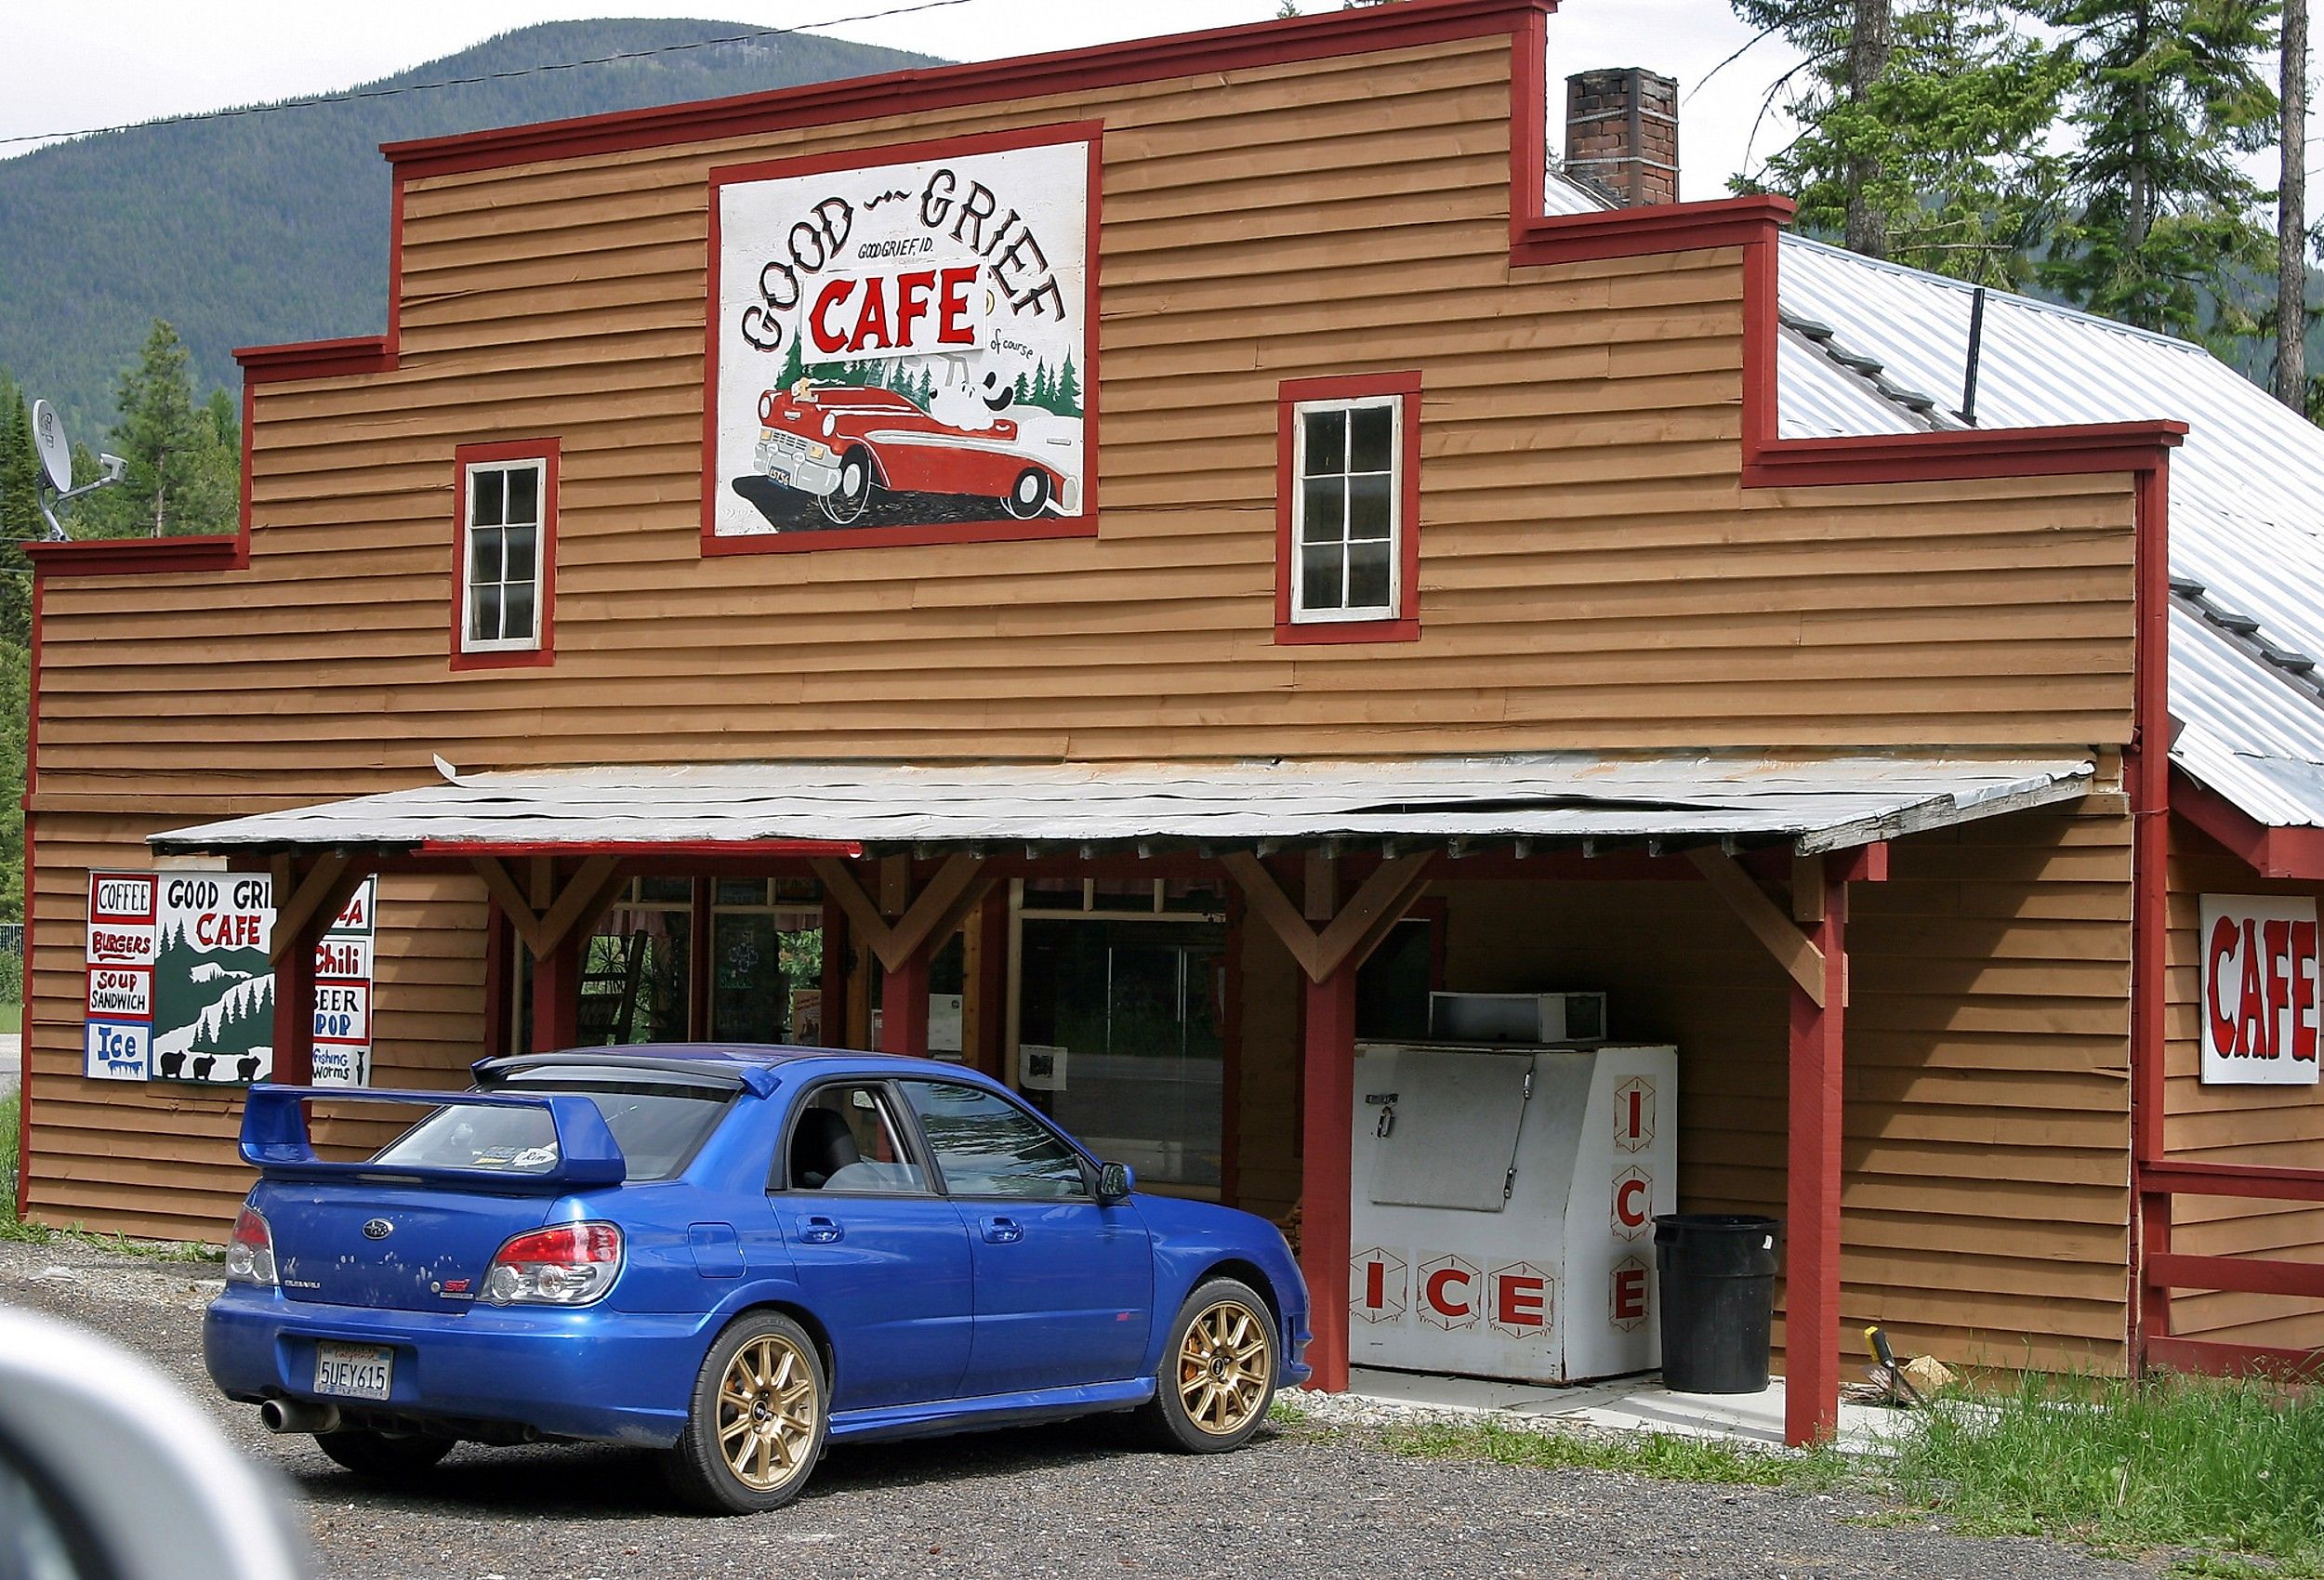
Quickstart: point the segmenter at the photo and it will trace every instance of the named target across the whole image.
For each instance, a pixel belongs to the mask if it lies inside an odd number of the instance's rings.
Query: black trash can
[[[1654,1235],[1660,1290],[1660,1331],[1663,1377],[1668,1388],[1680,1392],[1717,1394],[1758,1392],[1769,1386],[1770,1328],[1781,1225],[1776,1218],[1750,1215],[1675,1214],[1656,1216]]]

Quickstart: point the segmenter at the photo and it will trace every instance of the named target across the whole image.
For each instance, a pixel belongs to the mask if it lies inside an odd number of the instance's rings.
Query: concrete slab
[[[1350,1394],[1390,1408],[1510,1415],[1528,1426],[1561,1421],[1595,1428],[1722,1440],[1750,1446],[1777,1448],[1783,1446],[1784,1380],[1777,1376],[1761,1392],[1737,1395],[1684,1394],[1670,1391],[1653,1376],[1561,1388],[1353,1367],[1350,1376]],[[1896,1411],[1845,1402],[1842,1403],[1838,1444],[1852,1453],[1892,1453],[1889,1440],[1905,1422]]]
[[[18,1090],[20,1079],[20,1034],[0,1034],[0,1101]]]

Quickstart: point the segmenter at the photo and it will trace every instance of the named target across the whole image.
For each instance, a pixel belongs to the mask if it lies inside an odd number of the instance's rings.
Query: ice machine
[[[1353,1126],[1350,1363],[1554,1384],[1643,1372],[1659,1364],[1651,1220],[1675,1208],[1677,1060],[1674,1047],[1604,1044],[1558,1047],[1479,1044],[1358,1044]]]

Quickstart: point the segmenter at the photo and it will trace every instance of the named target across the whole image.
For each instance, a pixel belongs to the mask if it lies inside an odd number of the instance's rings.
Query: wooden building
[[[1868,1321],[1950,1361],[2122,1369],[2306,1352],[2318,1331],[2315,907],[2324,868],[2302,618],[2219,592],[2280,554],[2324,582],[2310,536],[2213,532],[2182,562],[2174,450],[2225,442],[2111,349],[2110,326],[1996,297],[1980,428],[1900,383],[1882,347],[1959,372],[1949,285],[1788,240],[1783,199],[1607,206],[1669,186],[1555,167],[1549,85],[1566,69],[1547,0],[1418,0],[1232,30],[397,146],[387,334],[244,351],[244,523],[232,537],[37,546],[23,1180],[31,1217],[133,1233],[217,1237],[244,1192],[231,1022],[265,1012],[274,1077],[304,1078],[312,1018],[351,1078],[432,1088],[506,1047],[695,1036],[956,1050],[1130,1158],[1146,1182],[1300,1218],[1322,1387],[1345,1381],[1351,1045],[1404,1030],[1429,990],[1604,989],[1616,1034],[1678,1045],[1681,1204],[1788,1218],[1779,1336],[1795,1440],[1829,1428],[1841,1362]],[[188,968],[218,990],[172,1023],[148,955],[196,948],[238,874],[269,878],[262,956]],[[2101,364],[2048,415],[2006,422],[2004,324],[2056,385],[2054,332]],[[1136,1086],[1053,1086],[1052,1049],[1138,1059]],[[2290,1084],[2200,1079],[2213,1014],[2239,1059]],[[2218,396],[2245,444],[2317,448]],[[1598,72],[1573,89],[1578,120],[1604,91],[1654,92],[1651,75]],[[2204,996],[2257,970],[2260,1020]]]

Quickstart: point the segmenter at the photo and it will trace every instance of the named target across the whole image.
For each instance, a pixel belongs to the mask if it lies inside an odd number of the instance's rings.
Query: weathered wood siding
[[[2324,895],[2324,886],[2265,880],[2184,819],[2172,819],[2170,868],[2166,1152],[2174,1160],[2309,1168],[2324,1166],[2324,1086],[2203,1086],[2200,1081],[2202,947],[2199,909],[2203,893]],[[2324,1262],[2324,1207],[2292,1203],[2185,1196],[2174,1199],[2172,1250],[2190,1254]],[[2171,1327],[2177,1336],[2261,1346],[2311,1348],[2324,1346],[2324,1314],[2314,1300],[2235,1292],[2185,1292],[2172,1297]]]
[[[1884,1323],[1900,1349],[1975,1364],[2122,1368],[2127,1290],[2129,823],[2118,796],[2101,796],[2079,813],[2027,813],[1896,843],[1889,882],[1854,886],[1849,937],[1853,993],[1846,1023],[1842,1340],[1858,1354],[1865,1323]],[[1788,978],[1705,884],[1684,879],[1538,884],[1448,881],[1431,889],[1448,900],[1447,986],[1459,991],[1606,990],[1614,1036],[1678,1046],[1681,1208],[1785,1214]],[[1278,1160],[1256,1178],[1246,1164],[1246,1205],[1275,1214],[1296,1196],[1296,1043],[1286,1002],[1296,1003],[1296,969],[1272,939],[1253,942],[1245,979],[1277,990],[1245,1001],[1243,1155]]]
[[[774,757],[1119,757],[1582,747],[2080,745],[2123,739],[2130,711],[2131,491],[2118,477],[1745,493],[1738,486],[1743,286],[1738,249],[1512,270],[1508,261],[1510,55],[1500,38],[413,181],[405,200],[398,369],[256,389],[250,568],[239,573],[48,580],[38,706],[34,1204],[111,1228],[218,1220],[233,1186],[221,1150],[226,1099],[162,1087],[95,1092],[78,1083],[80,876],[90,864],[139,865],[144,834],[223,814],[424,783],[431,752],[465,767]],[[1010,127],[1103,119],[1097,538],[708,558],[699,554],[706,174],[716,165]],[[1274,643],[1275,395],[1280,379],[1406,367],[1422,371],[1419,641],[1379,647]],[[455,445],[548,435],[562,444],[553,666],[454,672],[447,663]],[[382,992],[383,1063],[437,1068],[478,1007],[472,986],[447,981],[424,1013]],[[429,969],[476,974],[475,896],[446,892],[418,930],[452,952]],[[165,1210],[125,1175],[216,1181]],[[114,1157],[126,1112],[146,1139],[137,1158]]]

